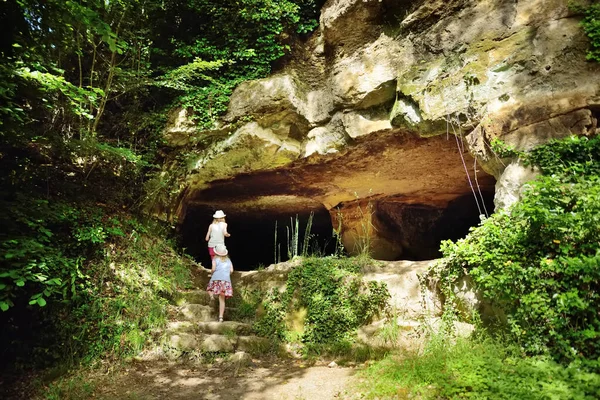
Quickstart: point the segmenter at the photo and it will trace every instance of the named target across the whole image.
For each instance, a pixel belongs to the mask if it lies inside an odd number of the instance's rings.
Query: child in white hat
[[[225,308],[225,299],[233,296],[233,291],[231,283],[231,275],[234,271],[232,262],[228,257],[228,251],[224,245],[218,244],[214,249],[215,256],[212,261],[212,275],[207,287],[207,292],[219,296],[219,322],[222,322]]]
[[[212,260],[215,255],[214,248],[218,245],[225,245],[224,238],[226,237],[230,237],[230,235],[227,231],[227,224],[225,221],[225,216],[226,216],[222,210],[217,210],[213,216],[213,222],[209,226],[205,239],[208,243],[208,250]]]

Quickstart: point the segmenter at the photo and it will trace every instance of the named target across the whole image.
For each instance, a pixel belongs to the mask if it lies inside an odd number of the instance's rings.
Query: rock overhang
[[[403,256],[420,259],[435,255],[441,239],[461,237],[483,212],[477,208],[473,190],[485,197],[491,212],[490,200],[494,192],[495,178],[480,170],[476,171],[473,159],[464,151],[463,144],[456,142],[453,136],[445,137],[422,138],[409,131],[391,130],[372,134],[355,140],[353,144],[336,154],[316,155],[301,159],[283,167],[239,174],[231,178],[216,180],[196,188],[190,185],[184,200],[188,215],[191,208],[202,208],[207,215],[210,209],[229,209],[242,220],[244,213],[268,216],[272,226],[277,216],[306,215],[310,212],[327,211],[334,226],[339,217],[346,249],[352,253],[368,204],[373,207],[373,243],[374,255],[384,259],[397,259]],[[458,219],[450,221],[444,211],[454,202],[461,199],[466,206],[468,216],[456,214]],[[414,219],[418,213],[424,233],[418,234],[398,225]],[[439,226],[444,220],[450,225],[461,225],[459,234],[443,235],[451,230]],[[466,226],[461,222],[465,217],[470,221]],[[432,234],[430,229],[435,229],[439,234]],[[185,220],[186,215],[181,215],[179,220]],[[395,219],[389,215],[402,216]],[[477,186],[472,188],[469,182]]]
[[[234,92],[224,123],[229,127],[227,141],[232,144],[234,163],[217,148],[188,174],[178,205],[179,221],[185,220],[188,207],[210,207],[225,203],[235,209],[270,209],[278,204],[290,211],[304,204],[321,204],[335,221],[335,209],[345,209],[348,214],[355,214],[366,198],[375,205],[374,214],[381,238],[405,248],[409,239],[385,225],[390,219],[413,220],[429,209],[428,229],[439,229],[440,220],[453,224],[441,210],[450,210],[458,202],[480,213],[498,178],[497,204],[506,207],[517,198],[522,179],[536,176],[516,165],[514,160],[499,160],[489,145],[496,137],[523,151],[556,137],[596,134],[600,91],[599,66],[585,62],[586,43],[576,18],[563,0],[529,0],[517,2],[494,0],[418,1],[400,5],[393,1],[365,2],[358,0],[339,0],[326,2],[321,17],[321,25],[296,58],[274,76],[240,85]]]

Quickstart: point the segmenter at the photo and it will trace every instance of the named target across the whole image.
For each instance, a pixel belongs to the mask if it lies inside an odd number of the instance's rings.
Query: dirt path
[[[348,389],[358,368],[338,367],[330,368],[325,365],[306,365],[303,361],[274,359],[275,360],[253,360],[251,365],[241,368],[226,364],[213,367],[202,365],[162,362],[136,362],[123,369],[104,376],[98,375],[92,379],[95,383],[94,398],[106,400],[127,399],[135,400],[166,399],[189,400],[193,399],[214,400],[307,400],[352,399]]]

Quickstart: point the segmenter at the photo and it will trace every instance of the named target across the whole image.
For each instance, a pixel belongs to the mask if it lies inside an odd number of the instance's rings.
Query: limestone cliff
[[[385,259],[433,257],[439,241],[477,222],[478,215],[492,212],[488,197],[495,195],[496,206],[504,207],[517,200],[520,186],[535,174],[513,160],[497,158],[489,144],[496,137],[523,151],[550,139],[571,135],[596,135],[600,103],[600,65],[584,60],[588,43],[578,23],[580,18],[568,9],[568,0],[431,0],[405,1],[381,0],[329,0],[322,9],[319,29],[305,42],[298,45],[281,70],[269,78],[243,83],[234,91],[227,113],[213,131],[196,133],[183,110],[175,110],[165,135],[174,149],[193,149],[186,174],[179,179],[178,197],[165,207],[183,224],[190,220],[190,209],[228,209],[237,215],[259,211],[265,215],[325,208],[341,224],[345,248],[352,250],[366,218],[374,233],[372,247],[376,256]],[[198,141],[204,145],[189,147]]]

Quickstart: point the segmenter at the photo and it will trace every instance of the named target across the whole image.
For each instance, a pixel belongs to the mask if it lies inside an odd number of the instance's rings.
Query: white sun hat
[[[219,244],[214,247],[214,253],[217,255],[222,256],[226,256],[228,253],[228,251],[225,245],[224,245]]]
[[[218,212],[217,210],[213,216],[213,218],[217,218],[216,219],[220,218],[224,218],[226,216],[222,210],[218,210]]]

